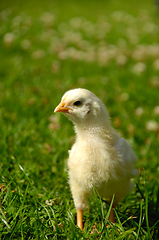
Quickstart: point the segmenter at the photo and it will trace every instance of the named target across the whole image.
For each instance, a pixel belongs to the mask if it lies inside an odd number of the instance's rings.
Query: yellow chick
[[[115,208],[117,203],[123,199],[125,195],[133,189],[134,185],[132,178],[138,175],[138,170],[134,168],[134,163],[137,158],[134,152],[128,142],[118,134],[118,133],[111,125],[107,109],[100,99],[87,89],[78,88],[66,92],[63,97],[59,105],[55,108],[54,112],[62,112],[72,121],[75,126],[76,140],[72,148],[69,152],[68,167],[69,181],[72,194],[77,212],[77,226],[83,229],[83,209],[86,207],[88,194],[93,194],[94,190],[94,186],[96,188],[101,197],[111,200],[114,194],[113,208]],[[114,223],[115,223],[114,211],[111,209],[109,220]]]

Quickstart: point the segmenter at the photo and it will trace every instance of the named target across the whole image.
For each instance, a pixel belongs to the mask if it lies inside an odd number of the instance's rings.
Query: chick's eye
[[[77,101],[73,103],[74,106],[78,106],[82,105],[82,102],[81,101]]]

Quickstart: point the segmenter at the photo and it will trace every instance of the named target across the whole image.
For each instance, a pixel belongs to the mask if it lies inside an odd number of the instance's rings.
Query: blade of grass
[[[138,227],[137,233],[136,240],[139,238],[139,235],[142,223],[142,213],[143,203],[141,200],[140,205],[140,215]]]
[[[113,196],[108,210],[105,220],[105,225],[107,223],[110,215],[111,209],[112,208],[115,196],[115,194],[113,194]]]
[[[149,221],[149,211],[148,198],[148,194],[147,181],[145,181],[145,216],[146,222],[147,232],[146,237],[147,235],[148,239],[153,239],[151,238],[152,236],[151,235]],[[146,177],[145,178],[146,180]]]

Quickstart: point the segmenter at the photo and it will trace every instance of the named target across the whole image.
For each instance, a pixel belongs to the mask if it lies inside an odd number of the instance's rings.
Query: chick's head
[[[64,94],[60,103],[55,109],[54,112],[61,112],[65,114],[74,124],[87,123],[92,123],[100,120],[106,117],[107,113],[106,109],[103,103],[92,93],[88,90],[80,88],[76,89],[70,90]]]

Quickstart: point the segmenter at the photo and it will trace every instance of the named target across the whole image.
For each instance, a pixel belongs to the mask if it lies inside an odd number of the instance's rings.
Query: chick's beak
[[[68,105],[67,106],[63,100],[59,105],[55,108],[54,113],[58,112],[67,113],[68,113],[69,110],[72,110]]]

